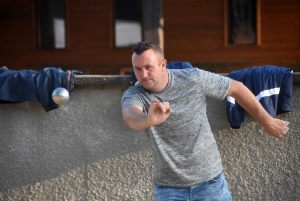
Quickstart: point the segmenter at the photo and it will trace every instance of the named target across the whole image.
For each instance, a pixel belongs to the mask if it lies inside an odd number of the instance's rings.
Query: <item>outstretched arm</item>
[[[141,107],[137,105],[130,105],[124,108],[122,112],[123,118],[124,123],[128,125],[131,128],[136,130],[140,130],[148,128],[148,127],[157,125],[164,122],[169,116],[171,112],[171,109],[168,102],[160,102],[157,100],[153,100],[149,108],[148,115],[143,112]]]
[[[227,96],[231,96],[236,99],[237,102],[247,111],[255,118],[256,118],[268,133],[270,135],[279,138],[283,137],[288,129],[286,125],[285,121],[280,120],[272,117],[267,112],[253,94],[247,87],[240,83],[234,80],[232,80],[231,88],[230,89]]]

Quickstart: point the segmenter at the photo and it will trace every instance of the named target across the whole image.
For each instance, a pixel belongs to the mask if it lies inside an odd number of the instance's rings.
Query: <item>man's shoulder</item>
[[[208,72],[204,70],[194,67],[195,68],[179,69],[171,69],[169,70],[172,77],[174,77],[176,79],[181,79],[179,78],[191,80],[195,79],[197,80],[201,77],[206,77]]]
[[[133,95],[136,94],[140,94],[145,93],[145,89],[138,83],[137,82],[134,86],[130,86],[127,90],[124,91],[124,94],[129,94]]]
[[[182,76],[186,75],[187,76],[195,74],[198,70],[201,70],[197,68],[187,68],[185,69],[167,69],[169,70],[171,74],[178,75],[182,75]]]

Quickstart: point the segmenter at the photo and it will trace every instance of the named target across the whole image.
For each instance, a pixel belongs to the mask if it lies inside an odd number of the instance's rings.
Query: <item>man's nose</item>
[[[147,70],[142,70],[142,77],[145,78],[149,75],[148,74]]]

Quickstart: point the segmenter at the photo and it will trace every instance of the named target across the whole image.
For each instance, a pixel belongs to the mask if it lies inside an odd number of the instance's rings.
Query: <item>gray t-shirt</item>
[[[154,166],[153,175],[154,184],[158,185],[176,187],[189,187],[203,183],[217,176],[222,170],[221,158],[213,135],[208,120],[206,112],[206,101],[207,97],[213,97],[222,100],[225,98],[229,90],[231,83],[230,78],[195,68],[187,69],[169,69],[169,82],[167,86],[163,91],[156,93],[148,91],[138,84],[125,91],[122,98],[122,109],[129,105],[133,104],[141,106],[147,115],[151,101],[155,99],[162,101],[168,101],[172,110],[171,114],[165,122],[147,129],[148,136],[152,144],[152,153]]]

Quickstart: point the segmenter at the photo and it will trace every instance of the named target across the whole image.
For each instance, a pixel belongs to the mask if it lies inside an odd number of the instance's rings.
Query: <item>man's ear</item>
[[[166,69],[167,67],[167,60],[165,59],[163,59],[162,63],[162,67]]]

